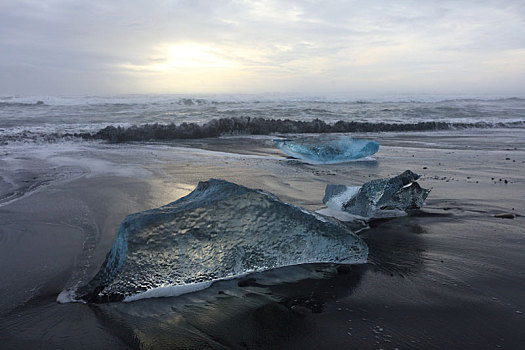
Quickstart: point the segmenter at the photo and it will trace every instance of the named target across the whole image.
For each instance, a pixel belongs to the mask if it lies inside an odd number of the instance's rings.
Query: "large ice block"
[[[344,137],[331,138],[327,137],[311,137],[307,138],[283,139],[275,139],[274,142],[278,148],[290,156],[315,164],[327,164],[345,162],[363,158],[375,154],[379,149],[379,145],[377,142],[363,139]]]
[[[137,299],[141,296],[165,296],[170,294],[159,290],[163,288],[179,287],[183,292],[207,285],[213,281],[284,266],[306,263],[329,262],[351,264],[358,264],[366,262],[368,251],[366,244],[356,235],[344,227],[298,207],[282,202],[275,196],[265,191],[251,189],[222,180],[212,179],[199,183],[192,193],[176,201],[156,209],[129,215],[120,226],[112,248],[98,273],[87,286],[81,288],[76,292],[79,298],[88,301],[100,302]]]
[[[407,169],[406,171],[399,175],[391,178],[373,180],[360,187],[353,187],[341,185],[327,185],[323,201],[329,208],[342,210],[354,215],[365,217],[378,217],[393,216],[411,209],[417,209],[422,206],[430,191],[421,187],[416,181],[420,176]]]

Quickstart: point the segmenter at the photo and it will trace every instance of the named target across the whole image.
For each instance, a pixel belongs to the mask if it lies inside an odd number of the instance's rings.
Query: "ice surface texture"
[[[334,209],[343,210],[351,214],[367,217],[389,216],[393,215],[397,212],[420,208],[429,194],[430,190],[421,188],[416,181],[420,176],[407,169],[406,171],[401,174],[392,178],[373,180],[360,187],[352,187],[341,185],[327,185],[323,202],[329,207]]]
[[[293,157],[298,158],[307,162],[317,164],[327,164],[345,162],[369,156],[375,154],[379,149],[379,143],[363,139],[351,138],[328,138],[307,138],[285,139],[275,139],[274,142],[282,151]]]
[[[97,302],[116,301],[161,287],[193,285],[283,266],[306,263],[327,262],[355,264],[366,262],[368,251],[366,244],[356,235],[342,226],[324,219],[318,215],[281,201],[275,196],[265,191],[251,189],[222,180],[212,179],[199,183],[192,193],[176,201],[156,209],[130,215],[121,223],[112,248],[98,273],[89,284],[76,292],[82,300]]]

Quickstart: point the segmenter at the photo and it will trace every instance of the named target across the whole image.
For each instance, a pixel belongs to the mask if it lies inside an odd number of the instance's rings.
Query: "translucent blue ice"
[[[404,212],[408,210],[421,208],[430,191],[421,187],[416,181],[420,176],[407,169],[406,171],[399,175],[391,178],[373,180],[360,187],[353,187],[341,185],[327,185],[323,201],[329,208],[346,211],[351,214],[366,217],[379,217],[399,215],[400,212]]]
[[[251,189],[222,180],[212,179],[201,183],[188,195],[163,207],[127,216],[121,224],[112,248],[99,272],[87,286],[76,292],[81,299],[98,302],[136,299],[137,295],[155,296],[166,295],[157,290],[177,286],[191,290],[191,286],[206,286],[213,281],[284,266],[306,263],[328,262],[354,264],[366,262],[368,251],[366,244],[356,235],[343,226],[324,219],[318,215],[281,201],[275,196],[265,191]]]
[[[300,159],[313,164],[327,164],[345,162],[354,160],[375,154],[379,150],[379,146],[378,142],[362,139],[344,137],[332,138],[323,137],[315,138],[311,137],[309,138],[281,139],[275,139],[274,142],[278,148],[292,157]]]

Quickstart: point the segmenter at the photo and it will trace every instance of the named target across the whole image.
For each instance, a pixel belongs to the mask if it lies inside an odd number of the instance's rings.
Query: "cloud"
[[[0,81],[0,93],[43,94],[145,92],[251,92],[274,91],[325,93],[351,91],[441,91],[460,90],[491,91],[492,87],[510,90],[520,88],[525,81],[525,70],[519,62],[525,62],[525,6],[522,1],[367,1],[249,1],[245,0],[217,1],[78,1],[74,0],[26,1],[3,0],[0,11],[0,75],[6,78]]]

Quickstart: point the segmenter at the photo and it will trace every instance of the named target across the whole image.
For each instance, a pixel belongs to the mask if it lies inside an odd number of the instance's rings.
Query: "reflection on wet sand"
[[[128,347],[161,348],[258,348],[281,347],[288,342],[315,330],[315,325],[311,323],[309,314],[324,313],[327,305],[351,296],[366,273],[380,273],[400,277],[419,272],[423,264],[422,252],[426,249],[420,235],[425,233],[423,227],[411,222],[409,217],[373,223],[364,236],[369,245],[371,254],[367,265],[308,264],[277,269],[251,275],[243,279],[218,282],[206,290],[173,298],[148,299],[130,303],[113,303],[91,306],[102,323],[107,324]]]
[[[325,304],[338,298],[350,295],[359,282],[362,275],[366,268],[362,266],[354,266],[343,269],[338,274],[337,265],[300,265],[268,272],[274,276],[268,277],[264,273],[251,275],[249,279],[217,282],[210,289],[180,297],[152,299],[129,303],[112,303],[92,306],[102,323],[111,323],[110,329],[119,329],[117,336],[129,346],[133,347],[137,345],[147,348],[264,348],[279,346],[289,340],[296,339],[303,333],[313,331],[308,319],[309,314],[322,312]],[[299,281],[287,282],[290,278],[306,278]]]
[[[422,270],[424,263],[424,259],[422,253],[426,251],[426,244],[421,236],[427,233],[425,228],[415,221],[416,218],[425,218],[428,220],[435,218],[442,220],[446,218],[452,218],[452,215],[421,210],[411,210],[409,216],[392,219],[377,219],[369,222],[370,228],[362,232],[361,236],[365,241],[369,247],[368,267],[373,271],[386,274],[392,276],[396,276],[404,277],[408,275],[414,274]]]

